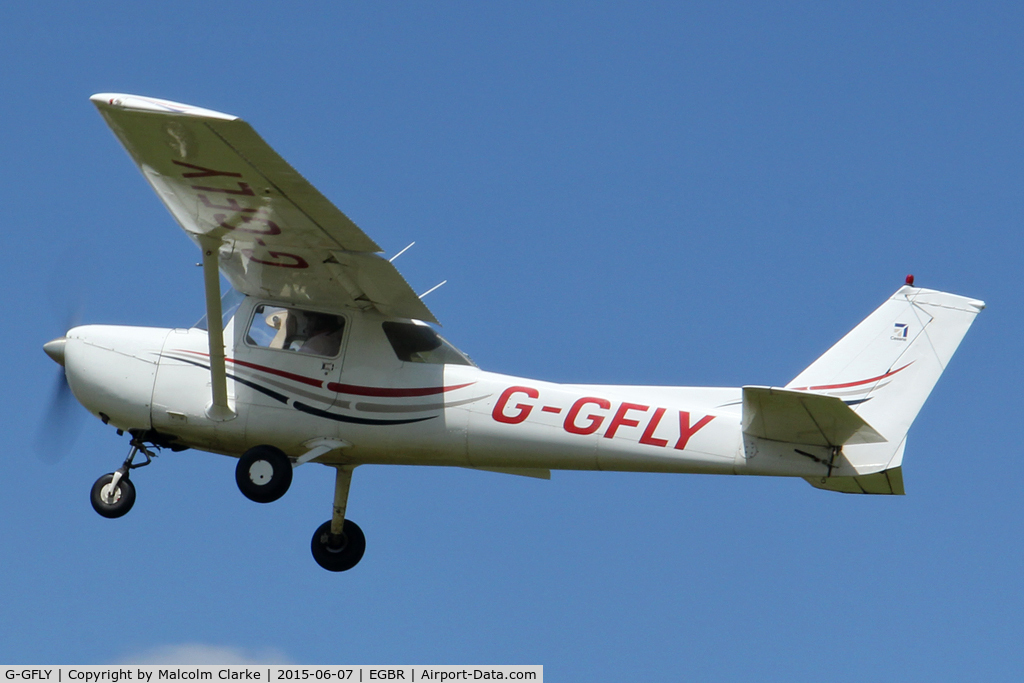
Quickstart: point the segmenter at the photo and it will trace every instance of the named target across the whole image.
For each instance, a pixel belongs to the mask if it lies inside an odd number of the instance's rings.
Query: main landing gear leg
[[[365,549],[365,538],[360,528],[353,522],[345,518],[349,490],[354,466],[336,466],[336,476],[334,502],[332,519],[319,527],[314,534],[311,543],[311,551],[316,562],[325,569],[336,572],[345,571],[355,566],[363,556]]]
[[[134,486],[129,477],[130,471],[150,464],[155,456],[138,438],[133,438],[131,442],[131,449],[121,468],[112,473],[101,476],[92,487],[90,499],[94,510],[103,517],[110,518],[117,518],[126,514],[132,507],[135,501],[136,495]],[[134,464],[134,458],[140,452],[147,458],[144,463]]]

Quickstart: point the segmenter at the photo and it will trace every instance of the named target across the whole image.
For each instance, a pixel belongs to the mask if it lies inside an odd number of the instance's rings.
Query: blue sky
[[[0,27],[4,271],[12,288],[4,319],[3,399],[7,492],[0,503],[0,661],[7,663],[101,663],[141,659],[167,651],[302,663],[539,663],[552,680],[1007,680],[1022,670],[1022,456],[1019,436],[1024,75],[1024,11],[1015,3],[287,3],[43,3],[8,7]],[[332,470],[300,467],[288,496],[269,506],[254,505],[235,489],[232,459],[192,451],[166,455],[135,477],[139,502],[123,520],[98,518],[86,500],[93,481],[122,461],[128,444],[90,417],[64,459],[54,465],[32,454],[57,372],[41,349],[76,309],[87,322],[187,327],[204,313],[198,254],[156,199],[87,99],[104,90],[164,97],[239,115],[391,254],[417,240],[396,264],[418,291],[448,279],[428,300],[446,336],[488,370],[558,381],[690,385],[785,384],[914,273],[918,284],[986,300],[990,307],[978,319],[910,432],[904,464],[907,497],[847,496],[815,490],[800,480],[606,473],[555,473],[550,482],[480,472],[390,467],[357,469],[348,510],[369,538],[364,561],[344,576],[321,571],[309,557],[309,535],[330,513]]]

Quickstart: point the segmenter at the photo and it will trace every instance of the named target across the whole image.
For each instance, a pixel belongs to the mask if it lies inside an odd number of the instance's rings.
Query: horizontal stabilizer
[[[806,479],[812,486],[822,489],[846,493],[888,495],[904,495],[904,490],[901,466],[866,475],[854,476],[820,477],[807,477]]]
[[[838,397],[771,387],[745,386],[743,390],[743,432],[748,435],[781,442],[835,447],[847,444],[885,443],[885,438],[881,435]]]

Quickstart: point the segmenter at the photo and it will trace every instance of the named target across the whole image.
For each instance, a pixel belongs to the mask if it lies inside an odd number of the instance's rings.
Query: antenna
[[[447,280],[443,280],[443,281],[433,287],[422,294],[418,295],[421,300],[427,295],[431,293],[439,288],[443,285],[446,284]]]
[[[389,259],[389,263],[395,260],[415,244],[415,241],[412,242]],[[421,297],[422,299],[422,294]]]

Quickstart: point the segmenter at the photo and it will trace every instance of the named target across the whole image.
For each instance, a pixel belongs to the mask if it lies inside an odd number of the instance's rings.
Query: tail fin
[[[845,446],[843,452],[852,469],[842,474],[866,475],[900,467],[906,434],[938,379],[977,315],[986,306],[983,302],[947,293],[908,286],[899,289],[894,295],[787,385],[787,389],[812,392],[840,398],[883,437],[887,442]],[[815,480],[810,483],[823,488],[856,491],[855,482],[846,482],[847,488],[840,487],[842,476],[823,481]]]

